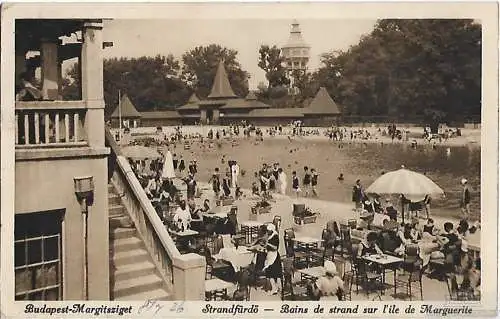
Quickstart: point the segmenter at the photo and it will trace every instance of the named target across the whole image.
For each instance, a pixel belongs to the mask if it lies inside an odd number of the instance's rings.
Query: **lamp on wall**
[[[84,296],[84,300],[88,300],[88,265],[87,236],[88,232],[87,223],[87,219],[89,211],[89,206],[93,206],[94,193],[94,189],[93,176],[83,176],[81,177],[74,177],[74,186],[75,192],[77,199],[80,204],[81,208],[83,223],[84,251],[84,271],[83,276],[84,290],[83,292]]]

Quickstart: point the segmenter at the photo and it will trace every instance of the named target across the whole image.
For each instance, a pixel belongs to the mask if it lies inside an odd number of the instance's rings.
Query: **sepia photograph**
[[[484,169],[485,154],[497,169],[498,139],[484,153],[484,121],[496,118],[485,119],[483,59],[484,25],[480,18],[398,17],[349,18],[288,15],[240,18],[206,16],[154,18],[97,16],[95,11],[88,17],[26,17],[13,19],[12,86],[3,85],[2,95],[9,95],[13,123],[2,124],[2,145],[6,129],[14,136],[12,247],[14,301],[90,301],[143,302],[143,309],[169,301],[203,301],[203,313],[220,313],[217,301],[277,302],[274,312],[299,314],[302,310],[290,302],[331,302],[330,315],[357,315],[360,302],[385,302],[367,314],[393,313],[389,305],[401,302],[482,303],[485,245],[497,245],[497,206],[491,206],[485,220]],[[488,222],[491,236],[483,234]]]

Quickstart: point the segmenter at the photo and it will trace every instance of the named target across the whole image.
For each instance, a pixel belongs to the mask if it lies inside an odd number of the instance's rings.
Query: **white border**
[[[481,143],[482,147],[481,187],[482,227],[482,239],[483,272],[482,281],[483,296],[481,304],[474,306],[475,316],[492,316],[497,308],[497,246],[492,243],[498,243],[498,118],[498,6],[492,2],[485,2],[446,2],[438,3],[422,2],[400,3],[396,2],[374,3],[270,3],[171,3],[157,3],[151,4],[137,3],[115,4],[79,3],[21,3],[17,4],[7,3],[2,5],[1,34],[2,43],[1,50],[2,89],[1,102],[1,205],[1,277],[0,284],[1,298],[0,303],[1,311],[6,315],[22,315],[22,304],[13,302],[14,288],[13,256],[14,168],[14,104],[12,87],[14,87],[14,29],[13,18],[63,18],[166,19],[170,18],[201,19],[239,19],[250,18],[273,19],[307,18],[328,19],[417,18],[456,18],[463,17],[481,20],[483,28],[483,61],[482,65],[483,85],[483,98]],[[205,302],[199,303],[186,303],[183,316],[203,316],[201,310]],[[168,313],[167,305],[161,315],[179,317],[177,313]],[[317,314],[298,315],[298,317],[321,316]],[[277,310],[281,303],[271,303]],[[290,317],[273,312],[273,316]],[[397,302],[401,307],[409,303]],[[261,312],[256,316],[261,318],[265,314]],[[258,303],[262,306],[269,303]]]

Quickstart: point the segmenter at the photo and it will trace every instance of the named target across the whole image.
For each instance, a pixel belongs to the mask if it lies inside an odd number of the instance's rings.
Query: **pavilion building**
[[[227,125],[233,123],[240,123],[244,121],[258,125],[285,125],[298,120],[309,126],[328,126],[339,121],[341,113],[337,105],[330,96],[325,88],[321,88],[308,107],[304,108],[274,108],[258,100],[254,92],[249,92],[245,98],[236,96],[230,84],[223,62],[219,62],[211,92],[205,100],[199,100],[194,93],[186,104],[181,106],[174,110],[155,112],[142,112],[142,126],[156,126],[209,124]]]
[[[110,117],[112,127],[119,127],[119,122],[121,118],[122,123],[122,127],[134,128],[139,126],[139,122],[141,117],[141,113],[139,113],[129,98],[125,93],[121,98],[120,102]]]

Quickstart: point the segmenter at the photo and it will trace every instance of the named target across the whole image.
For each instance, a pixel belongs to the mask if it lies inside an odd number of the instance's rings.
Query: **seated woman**
[[[335,263],[327,260],[324,264],[325,275],[318,278],[315,283],[313,287],[313,296],[319,299],[329,299],[328,297],[336,296],[341,301],[344,294],[344,284],[337,271]]]
[[[426,225],[423,226],[423,233],[427,233],[431,235],[437,235],[438,231],[434,224],[434,220],[430,218],[427,221]]]
[[[411,224],[407,223],[406,223],[398,230],[397,235],[401,242],[401,244],[399,248],[395,250],[396,254],[401,256],[404,255],[406,249],[406,245],[417,243],[412,232],[412,228]]]
[[[366,236],[365,240],[361,241],[361,242],[358,248],[358,252],[357,256],[360,257],[367,255],[378,254],[382,254],[383,252],[382,251],[377,244],[378,236],[376,232],[369,232]]]
[[[386,215],[388,215],[390,219],[396,221],[397,219],[397,211],[392,204],[389,198],[387,199],[386,200],[386,206],[385,211]]]

